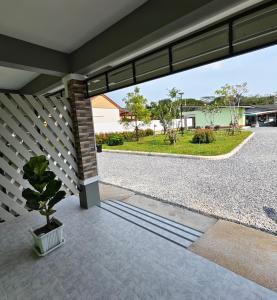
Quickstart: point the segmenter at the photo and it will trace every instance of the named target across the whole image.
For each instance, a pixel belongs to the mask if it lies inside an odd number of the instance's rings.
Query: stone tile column
[[[74,74],[70,74],[63,78],[66,97],[70,99],[72,113],[74,136],[78,167],[78,174],[80,186],[80,206],[83,208],[88,208],[92,206],[100,204],[99,185],[98,180],[99,180],[97,168],[96,149],[92,112],[90,99],[85,99],[86,91],[86,86],[84,82],[84,78],[82,75]]]

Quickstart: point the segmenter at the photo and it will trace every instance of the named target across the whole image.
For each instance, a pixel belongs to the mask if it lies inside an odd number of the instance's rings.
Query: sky
[[[206,96],[214,96],[214,92],[226,83],[233,84],[240,84],[244,82],[248,82],[248,95],[254,95],[258,94],[263,95],[273,94],[277,92],[277,45],[264,49],[252,52],[232,58],[220,61],[197,68],[168,76],[137,85],[142,93],[149,103],[153,101],[157,101],[161,99],[167,98],[168,90],[174,87],[184,92],[183,98],[194,98],[199,99]],[[107,93],[108,96],[120,105],[124,107],[123,100],[127,93],[133,91],[134,86]]]

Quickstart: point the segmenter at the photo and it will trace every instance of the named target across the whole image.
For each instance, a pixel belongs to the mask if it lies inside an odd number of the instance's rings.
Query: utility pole
[[[180,113],[181,128],[182,136],[184,132],[183,121],[183,108],[182,97],[184,93],[185,92],[180,92],[178,93],[180,96],[181,103],[180,108],[181,115]],[[185,101],[185,107],[186,105],[186,99]]]

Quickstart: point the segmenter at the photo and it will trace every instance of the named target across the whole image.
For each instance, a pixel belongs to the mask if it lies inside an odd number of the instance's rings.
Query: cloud
[[[223,61],[220,61],[213,63],[203,66],[202,69],[206,71],[206,70],[210,71],[211,70],[220,70],[222,69],[224,64]]]

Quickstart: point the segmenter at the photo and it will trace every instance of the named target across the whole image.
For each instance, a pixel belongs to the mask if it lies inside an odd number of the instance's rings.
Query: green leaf
[[[22,194],[23,198],[25,198],[27,200],[26,204],[30,209],[35,210],[39,210],[40,206],[40,193],[34,191],[28,188],[24,190],[23,190]]]
[[[47,213],[49,216],[55,213],[57,211],[55,210],[51,209],[47,211]]]
[[[25,174],[26,172],[26,176],[35,174],[38,175],[39,175],[46,171],[47,167],[48,167],[49,163],[45,156],[43,155],[39,156],[35,156],[31,158],[30,158],[29,162],[26,163],[23,168],[24,172]]]
[[[62,183],[60,180],[52,180],[47,184],[46,189],[42,194],[42,198],[45,200],[48,200],[54,196],[58,192],[61,187]]]
[[[55,213],[56,211],[57,210],[49,209],[46,211],[40,211],[40,214],[44,216],[49,216]]]
[[[51,208],[59,202],[65,197],[66,193],[65,191],[60,191],[58,192],[57,192],[55,196],[49,201],[48,206],[50,208]]]
[[[23,170],[24,171],[23,178],[28,180],[29,182],[37,191],[42,192],[49,181],[53,180],[55,178],[55,174],[54,173],[50,171],[46,171],[48,167],[49,163],[45,156],[41,155],[42,156],[37,156],[33,157],[24,165]]]

